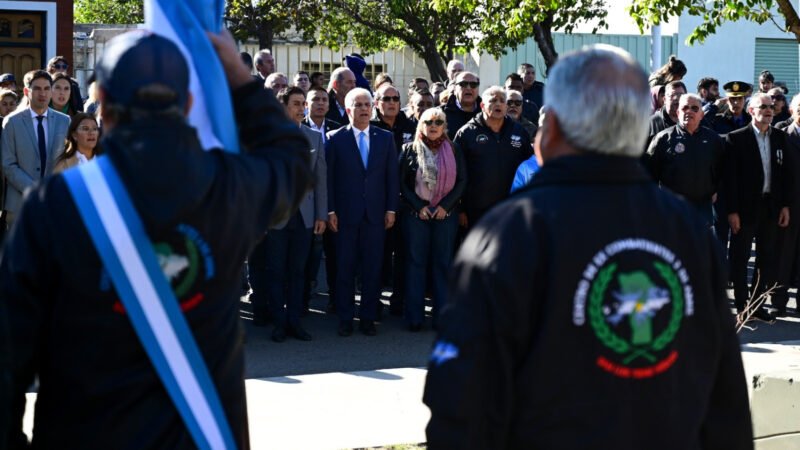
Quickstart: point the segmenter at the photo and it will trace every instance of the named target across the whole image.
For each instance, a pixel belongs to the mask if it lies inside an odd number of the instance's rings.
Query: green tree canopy
[[[74,0],[74,23],[122,24],[136,24],[144,22],[143,5],[143,0]]]
[[[650,25],[657,25],[668,20],[672,17],[678,17],[685,13],[702,18],[702,22],[687,38],[687,44],[702,42],[709,36],[714,34],[719,26],[726,22],[746,20],[762,24],[770,21],[783,31],[793,35],[800,43],[800,20],[791,0],[712,0],[708,1],[696,0],[634,0],[628,8],[628,12],[637,23],[641,30]]]

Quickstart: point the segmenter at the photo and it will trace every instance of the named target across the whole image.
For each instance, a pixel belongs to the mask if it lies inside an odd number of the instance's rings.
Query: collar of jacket
[[[452,93],[443,109],[445,111],[451,110],[452,111],[458,111],[464,114],[481,114],[480,105],[482,101],[481,97],[479,96],[476,97],[475,105],[475,109],[471,112],[467,112],[460,108],[456,102],[456,97],[455,93]]]
[[[498,134],[504,136],[508,134],[510,130],[514,125],[514,121],[509,116],[505,116],[503,122],[502,126]],[[486,123],[484,116],[482,112],[480,112],[473,118],[470,120],[478,126],[484,128],[490,132],[495,133]]]
[[[651,182],[650,178],[639,162],[639,158],[633,157],[603,155],[595,153],[582,153],[584,154],[563,156],[546,162],[532,180],[530,187],[560,184],[611,184]]]
[[[662,117],[662,118],[667,126],[672,126],[676,124],[676,122],[672,120],[667,111],[667,108],[665,104],[659,111],[659,112]]]

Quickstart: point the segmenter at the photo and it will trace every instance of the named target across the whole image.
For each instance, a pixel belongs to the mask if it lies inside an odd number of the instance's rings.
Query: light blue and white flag
[[[222,28],[225,0],[144,0],[145,29],[171,40],[178,46],[186,58],[190,72],[190,89],[194,101],[189,117],[189,123],[197,129],[201,144],[205,149],[218,148],[233,152],[239,152],[238,135],[229,91],[224,70],[212,45],[206,35],[207,30],[218,34]]]
[[[155,252],[129,196],[109,158],[100,156],[93,160],[65,172],[64,177],[82,219],[137,334],[158,375],[198,448],[205,450],[235,450],[236,446],[224,410],[205,362],[170,285],[160,267]]]

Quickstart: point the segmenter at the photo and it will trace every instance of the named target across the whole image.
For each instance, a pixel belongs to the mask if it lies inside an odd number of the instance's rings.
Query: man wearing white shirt
[[[63,153],[65,140],[70,121],[69,116],[48,108],[52,95],[52,79],[48,73],[42,70],[27,72],[24,78],[24,94],[28,99],[28,107],[20,109],[5,118],[0,146],[2,161],[3,173],[7,181],[7,188],[5,196],[4,207],[7,226],[11,226],[21,206],[24,192],[52,172],[58,157]]]

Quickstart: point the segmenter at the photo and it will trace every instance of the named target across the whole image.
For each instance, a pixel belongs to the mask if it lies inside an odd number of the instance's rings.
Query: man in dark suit
[[[335,304],[333,300],[336,271],[334,234],[327,228],[322,236],[315,235],[306,269],[306,282],[304,290],[304,310],[308,310],[313,285],[316,281],[323,250],[326,256],[326,276],[329,293],[328,312],[335,312]],[[330,106],[328,93],[323,87],[314,85],[307,91],[306,98],[308,113],[301,123],[315,131],[321,133],[323,147],[326,143],[328,133],[340,128],[341,124],[326,117]]]
[[[730,257],[736,307],[740,313],[744,311],[750,298],[747,280],[747,263],[750,257],[752,241],[756,239],[756,252],[757,286],[754,278],[754,300],[779,281],[778,270],[778,241],[779,229],[789,225],[792,181],[792,175],[787,158],[788,152],[792,151],[792,145],[786,133],[771,126],[774,110],[774,103],[770,96],[765,94],[755,94],[750,100],[748,111],[752,117],[752,124],[727,134],[726,145],[728,158],[727,177],[725,184],[728,216],[732,234],[730,246]],[[774,317],[761,307],[753,311],[753,318],[773,323]]]
[[[398,161],[397,153],[391,133],[370,125],[373,101],[369,91],[357,87],[349,92],[345,99],[346,111],[351,124],[336,131],[330,135],[326,147],[326,158],[328,165],[328,215],[330,229],[335,233],[337,273],[335,284],[335,302],[340,321],[338,330],[339,336],[350,336],[353,331],[354,305],[354,281],[356,265],[360,263],[362,287],[361,293],[360,330],[368,336],[376,335],[375,322],[380,292],[380,274],[385,232],[394,225],[399,196]]]
[[[774,315],[778,317],[786,316],[787,312],[786,308],[789,298],[788,290],[789,286],[798,287],[800,283],[800,221],[795,217],[785,229],[780,231],[778,248],[780,249],[779,278],[784,287],[771,297],[772,306],[776,308]],[[787,133],[789,140],[793,145],[786,155],[790,170],[794,174],[800,173],[800,93],[791,100],[790,109],[792,116],[788,124],[783,130]],[[800,209],[800,184],[794,177],[793,188],[793,200],[790,206],[790,211],[796,214]]]
[[[332,72],[329,87],[329,110],[326,117],[336,122],[345,123],[348,121],[348,116],[345,110],[345,96],[356,86],[356,79],[354,74],[348,67],[340,67]]]

